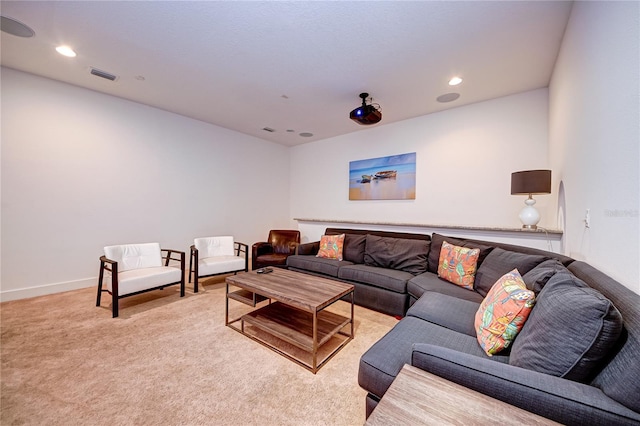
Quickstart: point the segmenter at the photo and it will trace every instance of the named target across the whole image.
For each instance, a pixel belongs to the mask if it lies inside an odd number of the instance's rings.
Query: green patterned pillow
[[[345,234],[341,234],[339,235],[326,235],[322,236],[320,241],[319,250],[316,257],[331,259],[335,259],[341,261],[343,260],[343,248],[344,244]]]
[[[535,295],[533,291],[528,290],[517,269],[515,269],[500,278],[493,286],[481,304],[475,316],[475,326],[479,344],[488,355],[493,355],[508,347],[522,328],[535,303]]]
[[[479,254],[481,250],[457,246],[447,243],[449,242],[443,241],[439,259],[438,276],[441,278],[470,290],[473,290],[473,287]]]

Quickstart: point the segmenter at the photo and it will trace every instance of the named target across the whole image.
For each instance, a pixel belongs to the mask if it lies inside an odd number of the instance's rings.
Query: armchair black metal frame
[[[198,293],[199,278],[202,278],[215,276],[229,274],[233,273],[234,275],[238,272],[248,272],[248,245],[240,242],[234,242],[234,251],[236,255],[240,257],[242,252],[244,253],[245,263],[244,269],[233,270],[217,273],[199,276],[198,259],[199,261],[199,250],[193,245],[190,246],[189,278],[187,282],[191,283],[192,275],[194,276],[194,293]]]
[[[112,294],[112,317],[115,318],[119,316],[119,300],[123,298],[155,290],[163,289],[168,286],[180,284],[180,297],[184,297],[185,293],[185,252],[169,249],[161,249],[165,254],[162,258],[164,261],[164,266],[169,266],[169,261],[179,261],[181,266],[181,280],[155,287],[123,295],[118,294],[119,287],[118,274],[118,262],[113,260],[109,259],[104,255],[100,257],[100,267],[96,305],[100,307],[102,291]],[[111,292],[107,289],[103,289],[104,270],[111,272],[112,288]],[[180,258],[171,257],[175,254],[180,255]]]

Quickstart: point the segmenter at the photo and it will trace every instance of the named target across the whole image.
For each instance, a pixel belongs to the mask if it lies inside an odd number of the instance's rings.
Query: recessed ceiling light
[[[76,53],[73,49],[68,46],[58,46],[57,48],[56,46],[56,51],[61,54],[68,57],[76,57]]]
[[[438,102],[443,103],[451,102],[456,100],[460,97],[460,93],[448,93],[440,96],[436,99]]]
[[[299,136],[304,137],[312,137],[313,135],[312,133],[306,132],[302,132],[304,133],[300,133]]]
[[[4,32],[15,36],[27,38],[35,36],[35,32],[29,27],[23,23],[10,17],[2,16],[0,18],[0,30]]]
[[[462,78],[456,76],[456,77],[451,78],[448,83],[451,86],[455,86],[461,84],[463,80],[462,79]]]

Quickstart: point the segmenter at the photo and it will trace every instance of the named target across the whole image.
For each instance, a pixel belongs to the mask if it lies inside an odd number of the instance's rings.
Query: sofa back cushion
[[[364,260],[365,265],[401,270],[416,275],[427,271],[427,258],[430,242],[427,240],[418,240],[384,237],[368,234],[366,237]]]
[[[556,258],[546,260],[535,267],[523,275],[523,279],[528,289],[533,291],[537,295],[541,291],[552,276],[559,272],[563,271],[568,272],[567,268]]]
[[[350,234],[345,234],[345,239],[343,251],[343,259],[357,264],[363,264],[364,262],[366,235]]]
[[[509,363],[512,365],[580,382],[588,382],[597,371],[602,360],[606,358],[620,336],[623,327],[622,316],[611,301],[568,272],[557,272],[547,283],[538,296],[536,304],[518,337],[513,344]]]
[[[640,413],[640,379],[640,363],[637,358],[640,353],[640,294],[636,293],[587,263],[580,261],[575,261],[568,266],[569,271],[584,282],[590,287],[598,291],[613,303],[622,315],[622,319],[624,324],[622,334],[614,350],[615,356],[611,356],[610,359],[591,383],[608,396],[629,408]]]
[[[510,271],[516,268],[521,276],[525,274],[548,258],[544,256],[526,254],[509,251],[496,247],[488,254],[483,262],[477,270],[474,287],[475,290],[485,297],[497,280]]]
[[[142,244],[130,244],[110,246],[104,247],[104,253],[107,258],[118,262],[118,273],[129,270],[162,266],[162,259],[160,243],[144,243]]]

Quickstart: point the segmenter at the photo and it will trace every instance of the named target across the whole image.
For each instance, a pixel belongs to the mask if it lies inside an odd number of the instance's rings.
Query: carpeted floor
[[[365,419],[365,393],[356,382],[360,355],[397,323],[394,318],[356,306],[356,337],[348,344],[315,375],[303,368],[224,325],[224,278],[205,280],[206,291],[194,294],[189,286],[185,298],[180,298],[178,286],[121,300],[119,318],[111,319],[110,295],[103,296],[102,307],[95,307],[95,288],[86,289],[0,304],[1,326],[1,406],[0,425],[350,425],[362,425]],[[339,301],[332,309],[347,313],[350,305]]]

